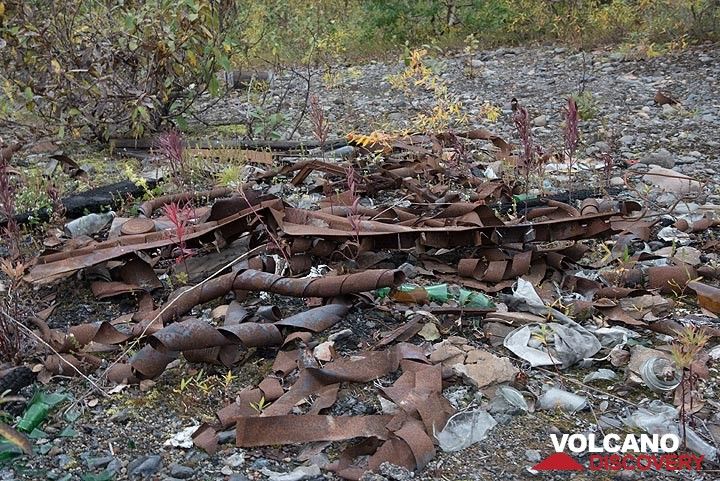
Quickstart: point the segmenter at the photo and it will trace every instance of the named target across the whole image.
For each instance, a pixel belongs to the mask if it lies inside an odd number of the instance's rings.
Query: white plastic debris
[[[649,403],[648,408],[640,408],[628,417],[623,419],[624,424],[632,428],[638,428],[643,430],[649,434],[674,434],[682,437],[682,433],[683,427],[678,424],[678,410],[672,406],[666,404],[658,400]],[[692,451],[703,456],[708,460],[714,462],[718,461],[718,453],[717,449],[705,441],[696,433],[691,428],[687,427],[687,447]]]
[[[265,476],[268,476],[268,481],[301,481],[301,480],[313,478],[320,475],[321,471],[318,466],[314,464],[310,466],[301,466],[288,473],[282,473],[273,471],[267,468],[262,468],[261,471]]]
[[[485,169],[484,174],[485,178],[489,180],[495,180],[500,178],[493,168],[491,167],[493,166],[489,166]]]
[[[526,412],[530,412],[530,407],[521,392],[509,386],[501,386],[492,402],[496,410],[502,406],[506,406],[512,410],[520,410]],[[507,408],[502,410],[507,411]]]
[[[446,452],[453,452],[462,450],[484,439],[487,435],[488,431],[498,424],[496,420],[486,411],[478,409],[479,410],[460,412],[454,415],[448,420],[442,431],[435,436],[442,450]]]
[[[544,303],[537,293],[532,284],[532,283],[522,278],[518,278],[515,289],[513,293],[514,296],[524,299],[529,305],[534,306],[544,306]]]
[[[169,439],[164,442],[164,446],[170,446],[185,449],[189,449],[193,447],[193,443],[192,436],[196,430],[201,426],[197,425],[194,425],[189,427],[188,427],[175,434]]]
[[[545,329],[549,328],[553,331],[548,337],[548,346],[554,351],[550,354],[537,340],[533,338],[533,334],[540,333],[542,328],[540,324],[530,324],[514,330],[505,337],[503,345],[519,357],[530,363],[532,367],[551,365],[560,365],[566,367],[593,356],[601,349],[601,344],[593,334],[583,327],[573,321],[569,321],[565,324],[553,323],[544,323]]]
[[[540,408],[547,410],[560,409],[564,411],[573,413],[584,409],[587,405],[587,398],[555,387],[552,387],[538,398]]]

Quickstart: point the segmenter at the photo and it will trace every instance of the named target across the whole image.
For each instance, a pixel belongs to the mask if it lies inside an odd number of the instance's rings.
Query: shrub
[[[231,52],[241,50],[238,22],[228,20],[222,6],[236,2],[215,2],[208,0],[159,0],[151,2],[90,2],[82,0],[52,1],[7,1],[0,25],[0,38],[7,44],[0,52],[0,61],[4,66],[0,79],[6,103],[20,104],[40,117],[58,126],[57,134],[79,136],[89,132],[101,139],[129,132],[137,136],[172,121],[187,111],[197,98],[207,92],[218,96],[220,87],[216,72],[222,68],[231,69]]]

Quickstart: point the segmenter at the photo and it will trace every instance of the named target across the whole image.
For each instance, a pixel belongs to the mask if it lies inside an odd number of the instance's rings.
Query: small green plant
[[[207,376],[205,370],[201,368],[201,370],[187,378],[183,377],[181,379],[177,389],[173,391],[182,394],[191,387],[199,388],[205,395],[213,388],[211,378]]]
[[[183,393],[184,393],[187,388],[192,385],[193,379],[194,381],[194,376],[190,376],[189,378],[181,378],[180,383],[176,392]]]
[[[189,280],[188,273],[184,271],[180,271],[173,274],[173,285],[176,286],[184,286],[188,284]]]
[[[222,379],[224,388],[227,389],[237,378],[237,376],[233,374],[231,370],[228,370],[225,374]]]
[[[591,120],[597,116],[599,111],[599,107],[596,99],[590,91],[584,90],[573,97],[573,99],[576,104],[576,115],[583,121]]]
[[[266,408],[272,403],[266,402],[266,401],[264,396],[262,396],[260,400],[256,403],[251,402],[250,407],[254,409],[256,411],[261,414],[265,408]]]
[[[233,189],[237,189],[241,187],[245,180],[245,171],[243,165],[230,164],[225,166],[221,171],[215,174],[216,183],[220,186]]]

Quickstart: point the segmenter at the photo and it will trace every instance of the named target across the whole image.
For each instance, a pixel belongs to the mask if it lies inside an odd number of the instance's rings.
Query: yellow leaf
[[[33,455],[32,446],[28,438],[23,434],[19,432],[10,426],[9,426],[4,423],[0,422],[0,435],[7,439],[11,443],[17,446],[24,452],[29,455]]]
[[[61,67],[58,61],[54,59],[52,60],[51,61],[51,67],[52,71],[55,75],[59,75],[61,72]]]

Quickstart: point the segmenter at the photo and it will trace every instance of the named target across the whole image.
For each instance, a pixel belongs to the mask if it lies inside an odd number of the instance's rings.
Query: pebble
[[[162,458],[158,455],[151,455],[147,456],[143,456],[135,460],[128,465],[128,472],[130,477],[143,477],[151,475],[158,471],[162,465]]]
[[[548,117],[545,115],[540,115],[532,120],[532,125],[536,127],[545,127],[548,123]]]
[[[633,135],[624,135],[626,136],[622,136],[619,140],[620,143],[626,146],[632,145],[635,141],[635,136]],[[608,148],[606,151],[609,151],[609,145]]]
[[[250,467],[255,470],[260,470],[269,466],[270,466],[270,460],[263,458],[256,458],[252,463]]]
[[[176,463],[172,463],[169,468],[169,472],[172,477],[180,479],[187,479],[191,478],[194,474],[194,469],[187,466],[181,465]]]
[[[675,159],[673,155],[667,149],[661,148],[653,152],[640,158],[639,162],[643,164],[651,165],[651,164],[670,169],[675,166]]]
[[[539,450],[535,450],[529,449],[525,451],[525,455],[528,461],[535,463],[539,462],[542,458],[542,456]]]
[[[615,176],[617,177],[612,177],[609,182],[611,186],[621,186],[625,185],[625,180],[621,177]]]
[[[86,462],[88,468],[92,469],[103,468],[112,462],[115,458],[111,456],[103,456],[105,457],[88,458]]]
[[[414,478],[414,473],[403,467],[392,464],[388,462],[383,462],[379,468],[380,474],[384,476],[390,480],[401,481],[406,481],[410,479]]]
[[[239,473],[235,473],[231,475],[230,475],[227,481],[249,481],[249,479],[246,475]]]
[[[218,440],[219,444],[226,444],[231,442],[235,440],[236,438],[236,429],[229,429],[231,430],[222,431],[218,433]]]
[[[223,461],[224,464],[231,467],[237,467],[243,465],[245,462],[245,453],[241,451],[242,452],[235,453],[224,460]]]

